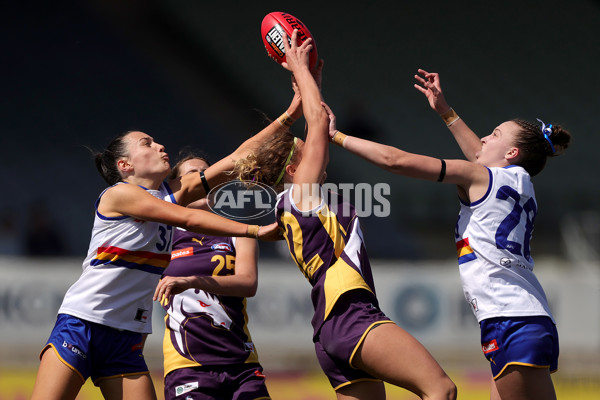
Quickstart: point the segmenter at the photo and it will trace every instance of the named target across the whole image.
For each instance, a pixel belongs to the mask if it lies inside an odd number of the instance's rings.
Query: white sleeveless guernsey
[[[459,267],[465,298],[469,302],[478,321],[492,317],[533,316],[545,315],[553,319],[545,294],[533,271],[534,263],[530,253],[530,244],[537,207],[533,185],[529,174],[521,166],[510,166],[503,168],[489,168],[490,180],[488,191],[481,200],[468,204],[462,201],[455,233]]]
[[[98,211],[98,205],[105,189],[95,203],[96,214],[88,254],[83,263],[83,273],[67,292],[58,313],[67,314],[86,320],[118,329],[142,333],[151,333],[152,329],[151,319],[153,304],[152,297],[159,279],[170,261],[172,242],[172,227],[161,223],[139,220],[126,216],[112,218],[101,215]],[[158,198],[175,204],[175,199],[168,185],[164,182],[158,190],[143,189]]]

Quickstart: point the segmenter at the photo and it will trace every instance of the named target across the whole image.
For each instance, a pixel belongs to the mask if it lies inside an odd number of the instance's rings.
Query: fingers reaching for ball
[[[413,76],[418,83],[413,84],[416,89],[425,95],[432,109],[441,114],[449,110],[450,108],[444,97],[441,87],[439,74],[434,72],[429,72],[422,69],[418,69],[418,73]]]
[[[293,72],[299,68],[304,67],[309,68],[309,54],[312,49],[312,38],[308,38],[298,46],[298,29],[293,29],[291,40],[288,40],[287,34],[283,31],[283,41],[285,50],[286,58],[282,65],[286,69]]]

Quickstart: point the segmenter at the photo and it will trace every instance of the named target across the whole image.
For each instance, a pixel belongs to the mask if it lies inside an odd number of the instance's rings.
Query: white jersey
[[[531,316],[543,315],[552,317],[545,294],[533,271],[534,263],[530,253],[530,244],[537,207],[533,185],[529,174],[521,166],[509,166],[504,168],[489,168],[490,181],[487,193],[478,201],[468,204],[462,201],[455,233],[459,267],[465,298],[470,304],[478,321],[492,317]]]
[[[152,298],[159,279],[170,261],[172,244],[172,227],[161,223],[139,220],[129,216],[107,217],[98,213],[98,204],[106,189],[99,197],[95,204],[96,214],[88,254],[83,263],[83,273],[67,292],[58,313],[68,314],[89,321],[119,329],[143,333],[151,333],[152,329],[151,319],[153,306]],[[143,189],[158,198],[175,204],[175,199],[168,185],[164,182],[158,190]]]

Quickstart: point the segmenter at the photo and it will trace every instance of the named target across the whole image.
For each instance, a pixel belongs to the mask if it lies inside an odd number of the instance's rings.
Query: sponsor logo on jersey
[[[136,344],[135,344],[131,347],[131,351],[134,352],[139,350],[143,350],[144,345],[144,341],[141,342]]]
[[[146,323],[148,319],[148,310],[140,309],[138,308],[135,315],[134,320],[141,322]]]
[[[211,247],[212,250],[216,251],[227,252],[231,252],[232,250],[231,245],[230,245],[227,243],[216,243],[218,244],[213,244]]]
[[[486,354],[490,353],[499,349],[496,339],[493,340],[482,344],[482,349],[484,354]]]
[[[198,382],[191,382],[178,386],[175,387],[175,396],[178,396],[199,388],[199,386]]]
[[[87,355],[75,346],[66,342],[67,341],[63,341],[63,347],[68,349],[75,354],[80,357],[84,359],[87,359]]]
[[[192,247],[188,247],[186,248],[180,249],[172,251],[171,256],[171,260],[173,260],[182,257],[192,256],[193,254],[193,249]]]
[[[506,267],[506,268],[510,268],[514,266],[523,269],[531,271],[533,271],[533,267],[524,264],[515,259],[507,258],[508,257],[504,257],[500,259],[500,265]]]
[[[245,343],[244,344],[245,350],[249,352],[253,352],[255,351],[255,347],[253,343],[254,342],[247,342]]]
[[[475,312],[479,311],[477,303],[477,301],[474,297],[474,299],[472,299],[468,302],[472,305],[471,306]]]

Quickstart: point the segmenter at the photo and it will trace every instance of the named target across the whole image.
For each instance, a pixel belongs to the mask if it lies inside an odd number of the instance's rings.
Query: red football
[[[314,38],[306,26],[297,18],[285,12],[271,12],[264,17],[261,26],[261,36],[267,52],[270,57],[280,64],[285,61],[285,51],[282,34],[284,31],[288,36],[290,41],[294,29],[298,29],[298,44],[300,44],[309,38],[312,38],[312,49],[309,54],[309,65],[311,68],[315,65],[318,58],[316,44]]]

